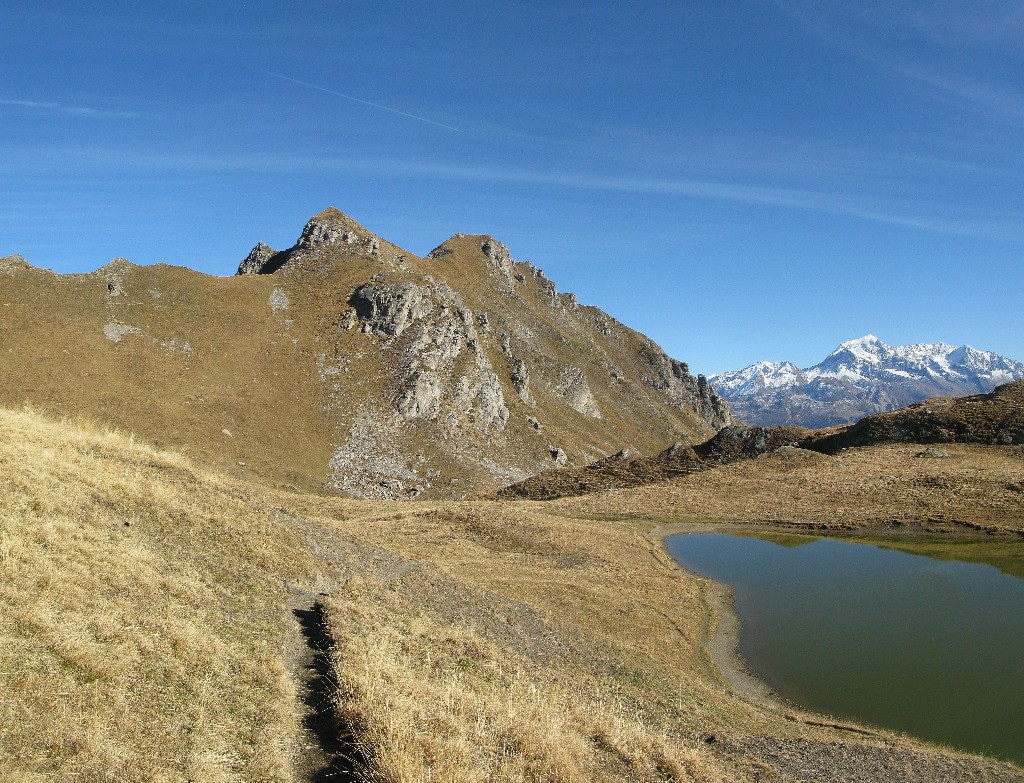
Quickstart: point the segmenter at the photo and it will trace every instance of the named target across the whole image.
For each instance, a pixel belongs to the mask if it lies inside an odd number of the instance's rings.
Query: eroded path
[[[314,783],[354,783],[362,779],[356,773],[361,757],[353,738],[337,715],[334,699],[337,688],[330,661],[332,641],[326,625],[323,606],[312,593],[294,591],[288,608],[295,631],[289,634],[287,657],[292,674],[296,681],[301,708],[302,732],[298,740],[295,767],[297,779]]]

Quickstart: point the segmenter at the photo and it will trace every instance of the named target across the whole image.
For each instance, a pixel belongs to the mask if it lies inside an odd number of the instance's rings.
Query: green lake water
[[[739,650],[749,669],[790,701],[834,716],[891,728],[959,748],[1024,763],[1024,580],[987,564],[936,559],[876,546],[831,539],[807,539],[808,543],[783,545],[752,537],[710,533],[674,535],[665,541],[669,554],[684,568],[732,587],[741,624]]]

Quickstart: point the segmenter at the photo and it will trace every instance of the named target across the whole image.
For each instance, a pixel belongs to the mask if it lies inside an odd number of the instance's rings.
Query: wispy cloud
[[[895,70],[909,77],[949,95],[966,100],[984,109],[1019,123],[1024,121],[1024,94],[996,85],[982,82],[959,75],[942,73],[889,60],[888,64]]]
[[[916,9],[888,3],[862,4],[822,3],[815,0],[769,0],[800,26],[841,50],[881,69],[893,72],[931,88],[945,96],[959,99],[1017,124],[1024,118],[1024,94],[1007,87],[997,81],[1003,70],[1000,59],[1008,56],[1019,59],[1024,48],[1024,7],[1016,0],[992,0],[986,3],[964,4],[947,0],[937,0]],[[907,58],[911,44],[922,39],[933,45],[927,54],[919,51],[915,61]],[[980,74],[989,73],[985,80],[970,75],[970,68]]]
[[[946,235],[993,237],[1019,236],[1019,227],[1012,219],[1000,220],[998,215],[981,216],[951,207],[828,189],[820,190],[694,178],[657,178],[483,165],[448,164],[443,162],[400,159],[367,159],[271,154],[237,155],[181,155],[66,149],[49,151],[48,156],[63,173],[70,167],[101,168],[106,171],[119,167],[164,171],[237,171],[284,174],[293,174],[308,171],[356,174],[396,179],[411,178],[444,181],[473,181],[504,184],[651,195],[768,206],[848,217]],[[28,169],[0,161],[0,174],[14,175],[28,171],[39,172],[40,155],[27,155],[32,161]]]
[[[134,118],[140,115],[130,112],[113,111],[94,108],[62,104],[57,102],[50,102],[9,99],[0,99],[0,105],[81,117],[106,118]]]
[[[436,126],[459,133],[463,132],[457,128],[417,115],[406,112],[387,106],[362,99],[324,87],[313,84],[284,75],[268,71],[261,71],[267,75],[286,81],[365,105]]]

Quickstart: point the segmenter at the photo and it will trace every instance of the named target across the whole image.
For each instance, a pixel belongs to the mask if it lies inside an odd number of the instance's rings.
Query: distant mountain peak
[[[945,342],[892,346],[871,334],[844,342],[817,365],[802,370],[787,362],[760,361],[741,370],[722,373],[711,378],[717,392],[729,402],[738,418],[756,425],[801,424],[805,426],[826,426],[854,421],[865,415],[892,409],[933,396],[952,396],[991,391],[995,386],[1024,377],[1024,364],[966,345],[957,347]]]

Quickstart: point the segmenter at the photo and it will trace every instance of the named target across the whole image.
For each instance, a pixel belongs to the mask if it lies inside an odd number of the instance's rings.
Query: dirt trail
[[[315,595],[304,591],[294,591],[288,606],[292,631],[288,636],[287,662],[298,687],[298,697],[301,702],[302,731],[297,744],[295,763],[296,778],[309,783],[356,783],[362,779],[357,773],[362,758],[352,736],[337,716],[334,699],[337,688],[330,662],[331,639],[326,624],[323,607]]]

